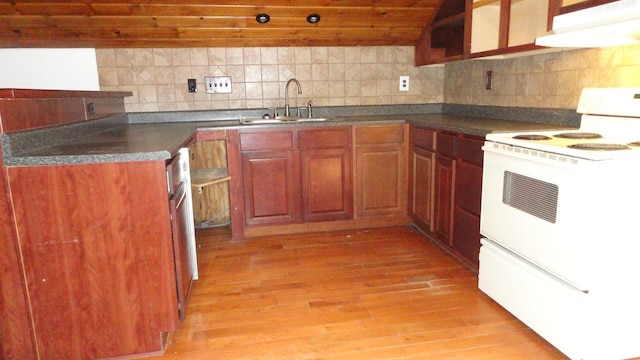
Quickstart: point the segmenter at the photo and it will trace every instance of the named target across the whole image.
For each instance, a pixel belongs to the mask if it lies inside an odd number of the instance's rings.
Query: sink
[[[287,117],[280,116],[275,118],[256,118],[242,119],[239,121],[243,124],[286,124],[290,123],[313,122],[317,122],[328,121],[328,118],[311,118],[297,117],[293,116]]]

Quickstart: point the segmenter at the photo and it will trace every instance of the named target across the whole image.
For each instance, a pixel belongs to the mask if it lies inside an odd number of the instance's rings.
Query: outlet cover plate
[[[208,76],[204,78],[205,82],[206,93],[232,93],[232,84],[230,76]]]
[[[400,76],[399,85],[399,91],[406,92],[410,91],[409,90],[409,87],[410,77],[408,76]]]

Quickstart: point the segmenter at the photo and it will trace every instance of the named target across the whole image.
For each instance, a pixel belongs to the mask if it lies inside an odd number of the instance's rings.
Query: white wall
[[[0,88],[44,89],[49,90],[100,90],[95,50],[91,49],[32,49],[0,49]]]

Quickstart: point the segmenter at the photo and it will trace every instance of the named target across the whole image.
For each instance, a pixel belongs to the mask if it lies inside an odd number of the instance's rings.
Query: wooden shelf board
[[[192,187],[198,188],[213,184],[220,182],[227,181],[231,178],[228,173],[228,168],[212,168],[210,169],[196,169],[191,171],[191,179]]]

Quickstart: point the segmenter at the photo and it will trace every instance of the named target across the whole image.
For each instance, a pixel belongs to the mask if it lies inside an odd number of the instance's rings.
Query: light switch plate
[[[208,76],[204,78],[205,80],[206,93],[232,93],[232,84],[230,76]]]

